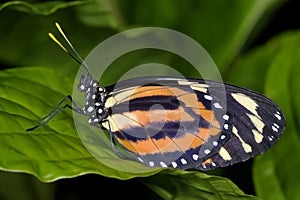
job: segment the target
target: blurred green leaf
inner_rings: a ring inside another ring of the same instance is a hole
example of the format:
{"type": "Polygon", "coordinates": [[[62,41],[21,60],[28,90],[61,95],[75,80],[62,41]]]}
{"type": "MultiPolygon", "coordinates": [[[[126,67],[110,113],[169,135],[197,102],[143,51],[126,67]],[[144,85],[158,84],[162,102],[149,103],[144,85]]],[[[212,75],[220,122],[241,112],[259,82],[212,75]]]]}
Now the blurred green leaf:
{"type": "Polygon", "coordinates": [[[63,9],[68,7],[82,5],[93,2],[94,1],[90,1],[86,0],[88,1],[73,1],[69,2],[59,1],[51,1],[40,3],[38,3],[32,4],[25,1],[9,1],[0,5],[0,11],[4,9],[13,9],[17,11],[33,14],[45,15],[49,15],[54,13],[55,12],[60,9],[63,9]]]}
{"type": "Polygon", "coordinates": [[[201,199],[228,200],[237,200],[244,199],[253,200],[257,199],[256,197],[244,194],[243,192],[228,179],[214,176],[210,176],[196,171],[194,172],[184,171],[166,170],[156,175],[143,180],[143,183],[149,187],[163,198],[166,199],[198,200],[201,199]]]}
{"type": "Polygon", "coordinates": [[[54,190],[55,188],[53,183],[43,183],[39,181],[33,176],[27,175],[29,174],[15,173],[9,173],[1,171],[0,174],[0,186],[1,184],[0,190],[1,200],[40,200],[40,199],[47,200],[55,200],[54,196],[55,196],[54,190]]]}
{"type": "MultiPolygon", "coordinates": [[[[231,1],[229,5],[227,0],[206,2],[208,1],[181,2],[174,4],[173,1],[168,0],[164,1],[86,1],[73,1],[68,3],[64,2],[54,2],[38,3],[45,7],[45,11],[53,14],[39,17],[35,15],[27,15],[12,9],[2,9],[2,17],[11,19],[0,24],[0,41],[2,48],[7,50],[0,54],[0,58],[10,65],[14,66],[21,65],[27,65],[56,66],[60,70],[70,69],[70,62],[66,57],[58,54],[55,45],[50,45],[51,41],[44,36],[50,31],[49,27],[53,27],[54,22],[59,21],[64,28],[83,57],[94,47],[103,40],[120,30],[138,26],[159,26],[174,29],[190,36],[200,43],[211,55],[222,73],[226,71],[229,65],[235,57],[247,39],[251,31],[255,25],[262,17],[266,17],[266,11],[277,7],[283,0],[266,0],[244,1],[237,0],[231,1]],[[53,13],[53,7],[61,7],[53,13]],[[10,21],[18,21],[12,27],[10,21]],[[31,52],[30,57],[26,52],[31,52]],[[231,12],[226,12],[229,8],[231,12]],[[66,66],[63,68],[58,66],[66,66]]],[[[193,77],[193,71],[189,71],[183,66],[180,67],[193,77]]],[[[26,7],[38,9],[36,4],[30,4],[26,7]]],[[[176,64],[178,60],[170,60],[170,65],[176,64]]],[[[23,3],[8,3],[15,4],[24,7],[23,3]]],[[[33,11],[27,9],[27,12],[32,13],[33,11]]]]}
{"type": "Polygon", "coordinates": [[[119,24],[118,19],[114,12],[110,9],[109,5],[105,3],[107,1],[101,1],[98,3],[93,3],[89,4],[86,6],[80,6],[75,8],[77,12],[77,15],[79,19],[83,24],[88,25],[94,27],[104,27],[119,28],[119,24]]]}
{"type": "Polygon", "coordinates": [[[277,8],[284,0],[257,0],[247,1],[235,0],[228,2],[228,0],[208,1],[193,1],[192,3],[188,1],[180,1],[176,3],[171,0],[167,0],[161,1],[157,0],[145,1],[133,1],[119,0],[121,13],[127,13],[123,16],[125,19],[125,24],[139,26],[158,26],[172,28],[190,36],[200,43],[210,54],[219,68],[221,72],[225,72],[249,36],[255,25],[265,17],[267,17],[268,11],[277,8]]]}
{"type": "MultiPolygon", "coordinates": [[[[270,62],[268,70],[266,74],[265,91],[266,95],[273,99],[282,109],[285,114],[287,122],[287,127],[282,137],[276,145],[270,151],[259,157],[255,161],[253,172],[255,186],[258,196],[264,199],[300,199],[300,192],[298,189],[298,182],[300,178],[300,174],[298,170],[296,170],[300,164],[300,148],[298,128],[299,124],[298,120],[300,107],[299,104],[300,97],[299,92],[300,84],[299,80],[300,50],[299,46],[300,40],[300,36],[299,32],[290,32],[275,38],[267,45],[258,51],[263,49],[268,52],[272,52],[272,56],[267,56],[264,58],[270,62]],[[269,46],[273,46],[276,51],[272,50],[269,46]]],[[[259,68],[262,67],[259,62],[255,67],[259,68]]]]}
{"type": "MultiPolygon", "coordinates": [[[[47,35],[50,31],[57,35],[59,35],[54,25],[55,22],[59,22],[80,54],[84,57],[99,43],[113,34],[118,33],[115,29],[117,22],[114,17],[106,8],[106,6],[100,3],[89,1],[74,1],[68,3],[64,2],[57,1],[40,3],[38,5],[44,5],[46,12],[51,12],[53,6],[62,8],[46,16],[41,14],[33,13],[29,10],[30,14],[11,9],[8,5],[0,11],[0,17],[1,21],[0,26],[0,40],[1,48],[6,50],[0,52],[0,59],[4,65],[11,66],[46,66],[67,72],[72,74],[77,63],[70,60],[67,55],[60,50],[47,35]],[[96,25],[95,18],[99,19],[96,25]],[[92,22],[93,26],[90,26],[92,22]]],[[[26,3],[31,8],[37,9],[35,4],[31,4],[26,3]]],[[[61,40],[61,36],[57,39],[61,40]]],[[[24,7],[23,4],[19,7],[24,7]]]]}
{"type": "Polygon", "coordinates": [[[239,86],[251,89],[255,91],[263,93],[264,89],[264,85],[268,69],[272,62],[275,52],[278,51],[278,46],[270,42],[261,47],[258,47],[254,50],[250,51],[243,55],[239,56],[230,69],[227,73],[223,76],[224,80],[228,81],[232,84],[239,85],[239,86]]]}

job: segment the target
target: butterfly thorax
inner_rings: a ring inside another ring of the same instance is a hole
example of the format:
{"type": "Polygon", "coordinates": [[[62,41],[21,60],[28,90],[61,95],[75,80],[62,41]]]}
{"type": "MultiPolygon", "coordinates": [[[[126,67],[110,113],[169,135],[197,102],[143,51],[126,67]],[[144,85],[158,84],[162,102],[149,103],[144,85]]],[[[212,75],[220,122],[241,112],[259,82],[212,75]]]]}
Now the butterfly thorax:
{"type": "Polygon", "coordinates": [[[84,105],[82,110],[85,115],[89,116],[88,123],[94,126],[97,126],[107,118],[108,114],[108,110],[104,107],[106,99],[107,99],[108,95],[104,87],[100,86],[98,81],[94,80],[93,80],[91,76],[87,76],[87,77],[82,76],[80,82],[78,86],[79,91],[81,92],[85,92],[84,105]]]}

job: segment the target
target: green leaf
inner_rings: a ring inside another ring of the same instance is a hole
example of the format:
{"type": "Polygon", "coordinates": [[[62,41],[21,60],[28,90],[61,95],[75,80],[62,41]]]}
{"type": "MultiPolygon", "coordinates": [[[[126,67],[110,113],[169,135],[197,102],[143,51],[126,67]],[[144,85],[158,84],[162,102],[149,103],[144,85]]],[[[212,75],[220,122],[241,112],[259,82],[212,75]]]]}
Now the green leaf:
{"type": "Polygon", "coordinates": [[[49,15],[52,14],[60,9],[63,9],[69,7],[87,4],[92,2],[94,1],[73,1],[69,2],[57,1],[51,1],[40,3],[31,4],[27,2],[23,1],[9,1],[0,5],[0,12],[4,9],[13,9],[22,12],[33,14],[45,15],[49,15]]]}
{"type": "Polygon", "coordinates": [[[108,4],[104,2],[97,2],[93,0],[87,0],[83,1],[73,1],[69,2],[59,1],[48,1],[40,3],[36,3],[32,4],[24,1],[11,1],[4,3],[0,5],[0,13],[4,9],[12,9],[21,12],[38,15],[46,15],[44,16],[50,15],[60,10],[72,7],[75,7],[75,9],[78,13],[77,14],[83,23],[91,26],[102,27],[104,26],[117,27],[117,24],[115,18],[112,14],[108,4]]]}
{"type": "MultiPolygon", "coordinates": [[[[298,185],[300,177],[300,172],[297,170],[300,165],[300,157],[299,128],[299,114],[300,108],[299,103],[300,97],[299,93],[300,85],[299,79],[300,51],[299,45],[300,41],[300,32],[290,32],[275,38],[270,42],[277,51],[273,52],[266,78],[265,89],[266,95],[273,99],[282,109],[285,115],[287,123],[287,126],[282,137],[276,145],[270,151],[259,157],[255,161],[253,171],[254,182],[257,194],[263,199],[276,199],[280,200],[289,199],[300,199],[300,193],[298,185]]],[[[270,50],[266,45],[265,49],[266,51],[270,50]]],[[[266,59],[270,59],[270,57],[266,57],[266,59]]]]}
{"type": "Polygon", "coordinates": [[[9,200],[13,199],[16,200],[20,199],[25,200],[37,200],[41,199],[46,200],[51,200],[55,199],[55,185],[53,184],[49,184],[41,182],[33,176],[27,174],[15,173],[9,173],[1,171],[0,174],[0,185],[3,187],[0,187],[0,191],[1,197],[2,200],[9,200]],[[16,187],[17,189],[18,192],[16,192],[16,187]]]}
{"type": "Polygon", "coordinates": [[[272,43],[268,43],[263,46],[250,51],[245,54],[238,57],[234,64],[227,73],[223,76],[224,80],[228,81],[232,84],[251,89],[255,91],[263,93],[265,80],[268,69],[272,62],[274,55],[278,49],[278,46],[272,43]]]}
{"type": "MultiPolygon", "coordinates": [[[[0,130],[0,154],[5,156],[0,157],[0,169],[8,171],[16,171],[29,173],[34,175],[43,181],[48,182],[63,178],[72,177],[89,173],[94,173],[109,177],[113,177],[121,179],[126,179],[134,177],[148,176],[158,172],[158,170],[152,170],[140,164],[118,159],[113,153],[110,147],[110,141],[103,133],[103,131],[89,128],[87,130],[96,136],[102,137],[104,146],[97,146],[97,153],[101,156],[102,160],[98,160],[90,154],[82,143],[73,124],[72,116],[70,111],[65,110],[53,118],[50,123],[45,126],[30,132],[26,132],[25,129],[38,125],[35,121],[51,111],[55,105],[69,93],[68,89],[72,88],[72,82],[68,77],[64,77],[49,69],[36,67],[34,68],[23,68],[4,70],[0,71],[0,123],[5,125],[0,130]],[[109,167],[115,162],[124,169],[129,168],[132,172],[120,171],[109,167]]],[[[85,118],[82,123],[87,124],[85,118]]]]}
{"type": "Polygon", "coordinates": [[[164,170],[164,171],[154,176],[146,178],[141,180],[145,184],[158,194],[164,199],[169,199],[196,200],[203,199],[226,200],[239,200],[244,199],[253,200],[257,199],[256,197],[244,194],[243,192],[228,179],[220,177],[207,175],[200,172],[194,171],[164,170]]]}
{"type": "Polygon", "coordinates": [[[210,54],[219,68],[221,72],[225,72],[244,44],[257,23],[268,16],[268,11],[273,10],[281,4],[284,0],[257,0],[247,1],[235,0],[228,2],[228,0],[210,1],[193,1],[193,3],[187,1],[174,4],[174,1],[170,0],[158,1],[160,0],[146,1],[133,1],[119,0],[121,13],[124,13],[125,23],[130,25],[149,26],[156,26],[172,28],[183,33],[188,35],[200,43],[210,54]]]}
{"type": "MultiPolygon", "coordinates": [[[[73,44],[78,50],[83,58],[98,44],[103,40],[116,33],[115,27],[117,23],[114,17],[104,4],[91,1],[73,1],[68,3],[59,1],[51,1],[43,3],[31,4],[23,2],[16,2],[12,1],[1,5],[2,8],[0,18],[0,40],[1,48],[6,50],[0,52],[0,59],[2,64],[8,66],[48,66],[57,70],[62,70],[62,73],[66,72],[73,73],[76,63],[70,60],[51,40],[48,36],[48,32],[52,32],[56,35],[60,36],[55,28],[54,23],[59,22],[73,44]],[[41,13],[37,13],[33,10],[39,9],[39,5],[44,7],[44,12],[50,13],[46,16],[41,13]],[[8,9],[15,7],[12,5],[16,5],[27,10],[25,13],[15,9],[8,9]],[[95,19],[100,19],[96,25],[95,19]],[[27,7],[23,5],[25,3],[27,7]]],[[[61,41],[61,36],[57,38],[61,41]]]]}

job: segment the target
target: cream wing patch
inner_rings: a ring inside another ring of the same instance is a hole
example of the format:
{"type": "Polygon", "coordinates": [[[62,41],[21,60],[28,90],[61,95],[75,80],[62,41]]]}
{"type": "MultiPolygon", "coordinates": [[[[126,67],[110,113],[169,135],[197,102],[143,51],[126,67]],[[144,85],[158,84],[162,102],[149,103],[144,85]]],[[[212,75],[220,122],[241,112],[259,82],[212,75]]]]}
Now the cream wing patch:
{"type": "Polygon", "coordinates": [[[252,152],[252,150],[251,146],[244,141],[240,136],[238,133],[238,131],[236,127],[234,126],[233,125],[232,131],[235,136],[239,139],[245,152],[248,153],[252,152]]]}
{"type": "Polygon", "coordinates": [[[252,132],[254,136],[254,138],[257,143],[261,143],[263,139],[264,136],[259,132],[257,130],[253,129],[252,132]]]}
{"type": "Polygon", "coordinates": [[[197,83],[198,84],[192,84],[190,85],[191,89],[205,93],[207,93],[207,90],[209,86],[205,84],[201,84],[197,83]]]}
{"type": "Polygon", "coordinates": [[[179,80],[178,83],[180,85],[189,85],[191,89],[205,93],[207,93],[207,90],[209,86],[210,85],[198,83],[196,82],[192,82],[185,80],[179,80]]]}
{"type": "Polygon", "coordinates": [[[128,88],[118,91],[118,94],[114,95],[114,98],[116,102],[124,101],[128,99],[129,98],[134,94],[135,90],[136,89],[139,87],[130,87],[132,88],[128,88]]]}
{"type": "Polygon", "coordinates": [[[114,97],[110,97],[106,100],[105,105],[104,107],[106,108],[109,108],[113,106],[117,103],[117,101],[114,97]]]}
{"type": "Polygon", "coordinates": [[[232,159],[230,155],[227,150],[223,147],[221,147],[219,151],[219,155],[223,158],[221,159],[229,161],[232,159]]]}
{"type": "Polygon", "coordinates": [[[251,121],[259,132],[262,133],[263,131],[263,129],[265,125],[260,118],[254,115],[248,114],[247,115],[250,119],[251,121]]]}
{"type": "Polygon", "coordinates": [[[254,126],[256,128],[250,131],[253,133],[254,138],[257,143],[261,143],[263,139],[263,129],[265,125],[261,118],[257,112],[258,105],[254,100],[247,96],[241,93],[231,93],[232,97],[245,108],[251,112],[252,114],[247,113],[247,115],[254,126]]]}
{"type": "Polygon", "coordinates": [[[258,106],[258,105],[254,100],[247,96],[241,93],[232,93],[231,96],[240,104],[247,109],[256,116],[260,117],[259,116],[257,112],[256,109],[258,106]]]}
{"type": "Polygon", "coordinates": [[[263,137],[264,137],[262,133],[263,133],[263,129],[265,125],[262,120],[257,117],[257,116],[249,114],[247,114],[247,115],[257,130],[253,129],[252,132],[254,136],[255,140],[257,143],[261,143],[263,139],[263,137]]]}
{"type": "MultiPolygon", "coordinates": [[[[121,130],[129,128],[133,126],[138,126],[139,124],[134,120],[128,120],[128,118],[129,116],[118,114],[114,114],[112,115],[107,117],[107,121],[108,120],[110,124],[110,127],[109,127],[108,122],[101,123],[103,126],[109,130],[109,128],[112,132],[116,132],[120,130],[121,128],[121,130]]],[[[130,118],[133,119],[136,117],[133,115],[131,115],[130,118]]]]}

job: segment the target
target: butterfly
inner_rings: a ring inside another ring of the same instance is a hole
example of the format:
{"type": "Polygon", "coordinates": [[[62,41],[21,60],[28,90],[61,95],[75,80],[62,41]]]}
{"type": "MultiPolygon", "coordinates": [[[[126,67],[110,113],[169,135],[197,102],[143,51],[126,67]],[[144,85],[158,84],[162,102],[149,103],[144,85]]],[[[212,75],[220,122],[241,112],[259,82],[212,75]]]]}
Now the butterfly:
{"type": "Polygon", "coordinates": [[[98,81],[93,78],[88,67],[75,50],[57,23],[56,25],[59,31],[82,62],[76,60],[56,38],[50,33],[50,37],[87,70],[87,74],[81,76],[77,89],[85,95],[83,108],[77,106],[70,95],[66,96],[48,115],[39,120],[40,124],[27,130],[31,131],[46,124],[57,114],[66,108],[70,108],[79,113],[87,116],[90,125],[108,130],[112,147],[115,153],[122,158],[134,160],[148,167],[169,167],[183,170],[193,168],[203,170],[209,170],[230,165],[247,160],[264,152],[273,146],[280,137],[285,127],[285,118],[279,107],[270,99],[256,92],[229,84],[215,81],[191,78],[160,76],[153,76],[133,78],[105,87],[101,86],[98,81]],[[66,100],[71,100],[74,105],[65,104],[66,100]],[[117,149],[122,148],[122,152],[117,149]]]}

